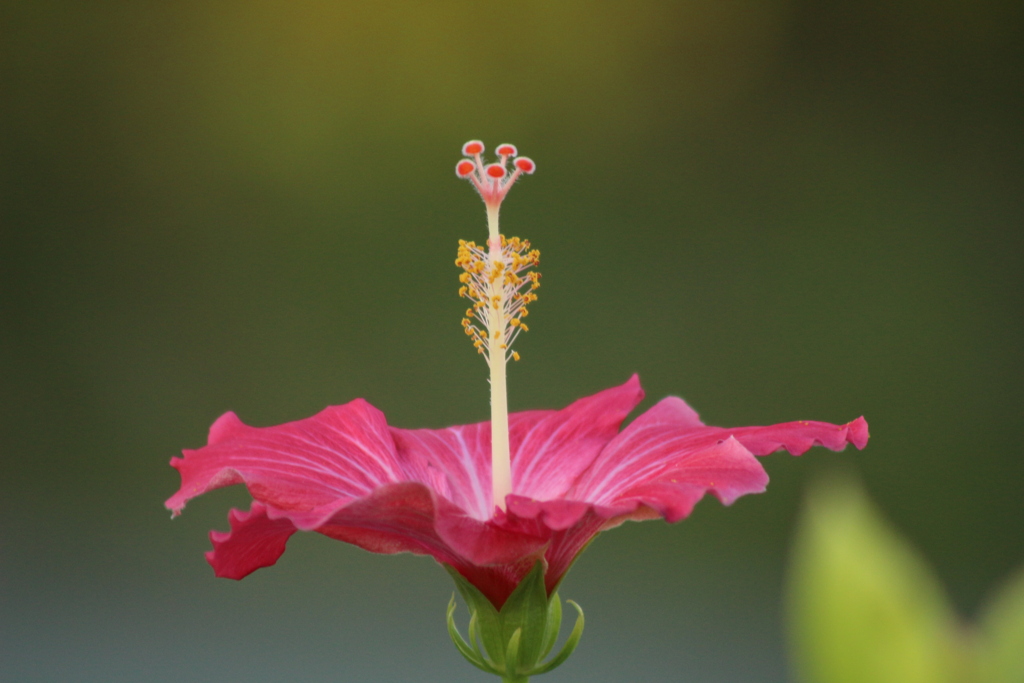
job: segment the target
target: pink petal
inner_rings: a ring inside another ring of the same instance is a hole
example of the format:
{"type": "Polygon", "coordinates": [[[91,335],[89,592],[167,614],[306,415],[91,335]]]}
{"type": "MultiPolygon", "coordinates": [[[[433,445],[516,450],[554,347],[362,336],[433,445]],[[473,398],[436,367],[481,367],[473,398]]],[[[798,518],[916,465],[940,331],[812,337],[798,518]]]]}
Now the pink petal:
{"type": "MultiPolygon", "coordinates": [[[[671,522],[677,522],[690,514],[698,501],[710,492],[728,505],[741,495],[763,492],[768,481],[767,475],[755,457],[735,439],[731,438],[707,448],[684,453],[675,453],[669,448],[660,454],[669,456],[661,463],[648,462],[648,475],[629,487],[620,489],[598,501],[583,502],[569,500],[533,501],[515,496],[509,496],[509,514],[537,520],[554,531],[545,556],[549,564],[547,575],[550,589],[558,583],[575,558],[597,533],[631,519],[639,521],[660,516],[671,522]]],[[[659,453],[653,453],[655,462],[659,453]]]]}
{"type": "Polygon", "coordinates": [[[182,487],[164,504],[178,514],[189,499],[213,489],[244,482],[254,498],[282,510],[306,511],[327,504],[364,495],[385,484],[409,479],[398,460],[383,414],[360,398],[343,406],[330,407],[310,418],[273,427],[257,428],[246,426],[232,413],[225,414],[211,427],[209,445],[198,450],[184,451],[184,458],[173,458],[170,463],[181,473],[182,487]]]}
{"type": "Polygon", "coordinates": [[[492,521],[482,522],[473,518],[443,498],[433,495],[424,485],[408,483],[388,486],[363,499],[351,503],[336,512],[315,530],[326,536],[356,545],[372,552],[389,553],[409,552],[433,557],[438,562],[452,566],[470,581],[499,608],[544,552],[551,533],[539,525],[505,526],[492,521]]]}
{"type": "Polygon", "coordinates": [[[526,556],[538,555],[546,543],[548,535],[541,529],[508,528],[494,521],[476,520],[447,500],[431,492],[426,486],[415,482],[382,487],[366,497],[348,503],[327,516],[316,528],[320,533],[358,545],[368,550],[385,553],[408,552],[431,555],[440,561],[452,564],[464,562],[480,565],[490,565],[517,561],[526,556]]]}
{"type": "MultiPolygon", "coordinates": [[[[524,411],[509,415],[513,492],[522,497],[544,500],[560,497],[618,432],[622,421],[644,396],[636,375],[622,385],[579,400],[561,410],[524,411]]],[[[425,465],[442,473],[444,482],[435,488],[477,520],[492,518],[494,508],[491,491],[491,449],[490,424],[486,422],[437,430],[390,429],[402,461],[422,469],[425,465]]]]}
{"type": "Polygon", "coordinates": [[[578,522],[592,507],[589,503],[572,500],[558,499],[546,501],[540,501],[513,494],[508,497],[508,509],[510,514],[523,519],[536,520],[546,528],[557,531],[565,530],[578,522]]]}
{"type": "Polygon", "coordinates": [[[492,513],[490,423],[478,423],[452,427],[438,430],[389,428],[399,456],[407,463],[414,464],[422,470],[432,470],[439,473],[435,486],[436,490],[478,520],[490,519],[492,513]]]}
{"type": "MultiPolygon", "coordinates": [[[[733,447],[723,450],[717,447],[733,438],[749,452],[762,455],[784,448],[798,455],[817,443],[838,451],[850,442],[862,449],[867,440],[867,426],[863,418],[842,426],[819,422],[796,422],[764,427],[724,428],[702,426],[694,411],[679,398],[669,396],[638,418],[610,443],[593,465],[567,494],[567,498],[587,501],[601,505],[612,505],[630,498],[631,490],[653,484],[694,484],[712,490],[724,503],[730,503],[738,496],[763,490],[767,477],[759,467],[733,447]],[[720,457],[723,470],[715,472],[720,457]]],[[[680,491],[678,505],[666,507],[679,513],[686,509],[685,496],[680,491]]]]}
{"type": "Polygon", "coordinates": [[[677,522],[690,514],[694,506],[706,493],[711,492],[725,505],[729,505],[742,495],[764,492],[768,482],[768,475],[753,455],[735,438],[731,438],[704,449],[679,454],[651,473],[648,478],[618,492],[613,501],[614,507],[621,507],[634,502],[654,509],[669,522],[677,522]]]}
{"type": "Polygon", "coordinates": [[[637,375],[633,375],[626,383],[578,400],[560,411],[538,411],[516,414],[510,421],[510,438],[514,444],[512,448],[513,492],[521,496],[542,500],[549,500],[563,496],[580,474],[589,467],[601,451],[618,433],[623,420],[642,401],[644,394],[637,375]]]}
{"type": "MultiPolygon", "coordinates": [[[[607,505],[588,505],[571,526],[557,531],[553,534],[545,555],[548,565],[546,580],[549,593],[555,589],[575,560],[597,534],[629,520],[640,521],[661,517],[670,522],[677,522],[689,515],[696,504],[710,491],[727,505],[743,494],[764,492],[768,477],[759,463],[736,439],[730,439],[709,449],[676,458],[674,466],[662,470],[658,476],[621,492],[607,505]]],[[[564,523],[569,517],[558,518],[563,511],[559,505],[550,512],[544,509],[542,519],[547,523],[564,523]]],[[[563,501],[552,501],[539,504],[542,509],[563,501]]]]}
{"type": "MultiPolygon", "coordinates": [[[[406,552],[429,556],[460,571],[499,607],[546,549],[550,533],[537,524],[527,530],[474,520],[449,502],[433,494],[426,486],[416,483],[402,483],[385,486],[332,512],[315,526],[316,531],[331,538],[353,544],[372,552],[390,554],[406,552]]],[[[213,531],[210,535],[214,549],[206,555],[217,576],[240,579],[257,569],[274,564],[284,551],[286,542],[293,533],[309,524],[314,513],[282,511],[254,502],[249,513],[232,510],[229,516],[232,531],[228,533],[213,531]]]]}
{"type": "Polygon", "coordinates": [[[232,509],[229,514],[230,532],[211,531],[209,536],[214,549],[206,553],[206,559],[214,569],[216,576],[238,580],[243,578],[257,569],[275,564],[285,549],[287,541],[298,529],[287,519],[271,520],[267,515],[266,506],[254,501],[249,512],[232,509]]]}
{"type": "Polygon", "coordinates": [[[815,445],[820,445],[834,451],[842,451],[848,444],[852,444],[861,451],[866,445],[869,438],[868,424],[862,416],[849,423],[841,425],[822,422],[808,421],[789,422],[765,427],[747,427],[721,430],[734,436],[756,455],[764,455],[784,449],[794,455],[801,455],[815,445]]]}

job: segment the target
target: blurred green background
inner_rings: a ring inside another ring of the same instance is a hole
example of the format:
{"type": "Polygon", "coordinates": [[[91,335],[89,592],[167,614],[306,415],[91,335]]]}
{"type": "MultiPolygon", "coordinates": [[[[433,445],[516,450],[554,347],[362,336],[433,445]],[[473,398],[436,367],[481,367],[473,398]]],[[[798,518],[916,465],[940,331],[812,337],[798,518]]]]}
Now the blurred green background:
{"type": "Polygon", "coordinates": [[[0,678],[12,681],[485,681],[453,649],[442,624],[452,582],[429,558],[374,556],[312,534],[296,535],[279,563],[240,582],[217,580],[203,558],[208,528],[226,528],[227,508],[248,501],[236,488],[203,497],[172,523],[162,503],[179,485],[168,458],[205,442],[208,424],[229,408],[256,426],[297,419],[361,395],[403,427],[439,427],[488,417],[485,366],[462,335],[454,253],[457,241],[485,236],[483,205],[452,171],[463,141],[512,142],[540,168],[512,192],[502,212],[504,232],[530,238],[543,254],[544,284],[510,376],[511,409],[557,407],[640,373],[649,399],[682,394],[712,424],[739,426],[807,418],[843,422],[866,414],[873,436],[867,451],[768,457],[769,492],[726,508],[707,500],[681,525],[628,525],[599,538],[570,574],[561,593],[587,610],[587,630],[575,656],[546,681],[788,681],[781,608],[787,551],[805,482],[835,466],[856,471],[881,510],[923,551],[965,616],[1024,558],[1024,368],[1022,364],[1024,273],[1024,4],[990,0],[521,2],[134,1],[8,0],[0,7],[0,678]]]}

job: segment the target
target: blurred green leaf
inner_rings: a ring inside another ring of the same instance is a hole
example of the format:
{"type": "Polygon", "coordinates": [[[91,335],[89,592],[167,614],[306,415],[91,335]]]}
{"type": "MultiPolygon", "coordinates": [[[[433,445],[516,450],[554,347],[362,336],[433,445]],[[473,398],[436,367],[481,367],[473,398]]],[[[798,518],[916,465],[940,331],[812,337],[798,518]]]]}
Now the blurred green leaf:
{"type": "Polygon", "coordinates": [[[1020,571],[999,591],[982,616],[980,624],[980,637],[978,643],[979,683],[1024,683],[1024,571],[1020,571]]]}
{"type": "Polygon", "coordinates": [[[922,560],[882,519],[858,488],[849,482],[834,482],[816,487],[809,497],[794,552],[789,593],[790,628],[795,660],[800,678],[805,683],[943,683],[962,680],[964,663],[956,636],[954,616],[935,578],[922,560]]]}

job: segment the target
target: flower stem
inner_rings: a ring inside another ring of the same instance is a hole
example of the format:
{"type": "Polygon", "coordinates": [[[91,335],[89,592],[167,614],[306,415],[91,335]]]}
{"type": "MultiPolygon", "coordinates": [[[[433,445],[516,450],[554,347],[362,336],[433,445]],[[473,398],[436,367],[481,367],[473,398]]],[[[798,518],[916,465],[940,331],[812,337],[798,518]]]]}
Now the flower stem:
{"type": "MultiPolygon", "coordinates": [[[[492,465],[492,492],[493,504],[505,511],[505,497],[512,492],[507,402],[505,332],[504,278],[500,277],[491,282],[489,295],[492,305],[488,307],[489,313],[488,338],[490,366],[492,465]]],[[[502,261],[502,249],[498,221],[499,206],[487,206],[489,238],[489,257],[494,264],[502,261]]]]}

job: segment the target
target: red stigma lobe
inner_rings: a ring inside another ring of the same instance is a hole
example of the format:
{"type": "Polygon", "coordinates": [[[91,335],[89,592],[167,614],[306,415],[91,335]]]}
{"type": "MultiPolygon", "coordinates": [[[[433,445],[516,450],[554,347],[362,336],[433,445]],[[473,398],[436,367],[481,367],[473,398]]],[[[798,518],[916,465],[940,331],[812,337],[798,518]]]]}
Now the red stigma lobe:
{"type": "Polygon", "coordinates": [[[485,148],[482,142],[478,140],[471,140],[463,145],[462,151],[465,156],[471,156],[483,153],[485,148]]]}
{"type": "Polygon", "coordinates": [[[528,174],[534,173],[536,166],[532,159],[525,157],[521,157],[515,160],[514,164],[516,168],[523,173],[528,174]]]}

